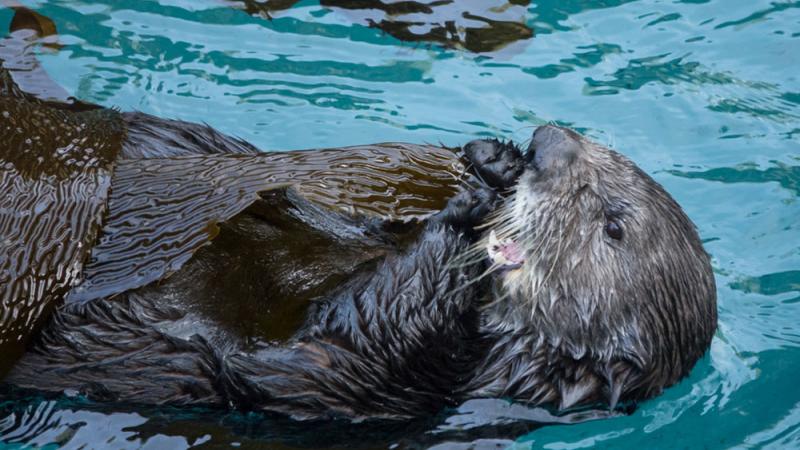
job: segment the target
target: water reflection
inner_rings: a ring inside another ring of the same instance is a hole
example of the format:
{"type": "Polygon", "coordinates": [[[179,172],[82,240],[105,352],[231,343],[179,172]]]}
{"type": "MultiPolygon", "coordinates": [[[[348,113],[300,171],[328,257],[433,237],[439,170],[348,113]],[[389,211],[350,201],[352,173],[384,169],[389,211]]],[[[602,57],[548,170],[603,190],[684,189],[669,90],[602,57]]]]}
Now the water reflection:
{"type": "Polygon", "coordinates": [[[0,435],[6,444],[41,446],[54,445],[72,448],[89,448],[112,447],[120,449],[150,447],[180,449],[198,446],[202,448],[226,445],[247,449],[327,448],[332,447],[367,449],[390,448],[401,449],[426,448],[503,448],[512,443],[515,437],[549,424],[585,423],[612,417],[625,417],[620,413],[587,410],[561,416],[556,416],[541,408],[530,408],[503,400],[489,399],[468,401],[447,415],[411,422],[377,422],[356,424],[340,422],[299,423],[258,413],[220,412],[211,410],[137,407],[129,410],[88,403],[79,397],[44,398],[36,396],[26,398],[18,395],[18,402],[0,402],[0,435]]]}
{"type": "MultiPolygon", "coordinates": [[[[398,39],[409,42],[433,42],[449,47],[461,48],[478,53],[497,51],[515,42],[531,38],[534,32],[524,21],[530,0],[496,0],[488,1],[442,0],[422,2],[407,1],[351,0],[321,0],[321,5],[335,10],[347,16],[355,23],[377,28],[398,39]]],[[[271,17],[295,4],[297,0],[237,0],[247,13],[271,17]]]]}

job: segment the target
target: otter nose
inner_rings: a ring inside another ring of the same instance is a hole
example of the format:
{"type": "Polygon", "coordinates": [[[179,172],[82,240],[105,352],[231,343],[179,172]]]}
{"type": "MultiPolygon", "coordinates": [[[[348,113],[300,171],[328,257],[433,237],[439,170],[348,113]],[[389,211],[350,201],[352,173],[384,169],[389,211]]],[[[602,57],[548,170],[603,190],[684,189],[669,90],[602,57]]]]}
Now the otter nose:
{"type": "Polygon", "coordinates": [[[580,136],[572,130],[552,125],[545,125],[537,128],[534,133],[532,140],[525,157],[527,162],[532,164],[537,168],[541,170],[558,167],[569,164],[577,155],[581,148],[581,143],[580,136]]]}

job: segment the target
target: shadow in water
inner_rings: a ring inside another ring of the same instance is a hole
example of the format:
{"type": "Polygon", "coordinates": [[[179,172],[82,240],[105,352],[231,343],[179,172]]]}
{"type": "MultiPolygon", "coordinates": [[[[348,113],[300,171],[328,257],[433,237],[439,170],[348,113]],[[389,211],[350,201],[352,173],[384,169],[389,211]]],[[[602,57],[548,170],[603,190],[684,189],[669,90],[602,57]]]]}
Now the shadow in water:
{"type": "Polygon", "coordinates": [[[124,409],[88,402],[79,397],[47,398],[37,395],[21,400],[17,391],[17,401],[0,403],[0,442],[13,445],[52,445],[93,448],[112,444],[111,439],[120,448],[135,448],[159,442],[169,448],[211,448],[234,445],[239,449],[338,448],[376,449],[381,448],[405,449],[420,448],[503,448],[513,443],[515,438],[545,425],[578,423],[623,415],[603,410],[589,410],[558,416],[540,408],[531,408],[501,400],[486,399],[469,401],[457,408],[439,416],[408,422],[367,422],[355,424],[343,421],[313,422],[298,422],[259,413],[222,412],[213,410],[135,407],[124,409]]]}
{"type": "MultiPolygon", "coordinates": [[[[400,40],[410,42],[429,42],[479,53],[495,52],[519,41],[527,40],[533,36],[533,31],[525,22],[529,0],[456,1],[452,0],[442,0],[423,2],[408,1],[384,2],[376,0],[321,0],[321,6],[336,10],[350,18],[353,22],[379,29],[400,40]]],[[[246,12],[270,18],[280,11],[292,7],[298,0],[235,0],[246,12]]]]}

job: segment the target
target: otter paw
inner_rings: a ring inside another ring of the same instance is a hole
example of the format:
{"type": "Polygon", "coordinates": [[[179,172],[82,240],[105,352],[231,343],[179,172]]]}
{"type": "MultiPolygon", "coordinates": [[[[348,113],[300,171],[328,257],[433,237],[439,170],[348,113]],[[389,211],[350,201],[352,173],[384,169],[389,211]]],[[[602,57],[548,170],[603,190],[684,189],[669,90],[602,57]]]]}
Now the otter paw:
{"type": "Polygon", "coordinates": [[[443,222],[453,225],[470,227],[480,222],[489,213],[494,210],[497,194],[493,190],[481,188],[473,191],[464,191],[449,200],[447,206],[441,212],[437,214],[437,218],[443,222]]]}
{"type": "Polygon", "coordinates": [[[524,169],[524,160],[521,152],[514,144],[501,142],[495,139],[491,140],[482,139],[469,142],[464,147],[465,155],[474,168],[477,175],[481,177],[490,187],[503,190],[507,189],[514,185],[524,169]]]}

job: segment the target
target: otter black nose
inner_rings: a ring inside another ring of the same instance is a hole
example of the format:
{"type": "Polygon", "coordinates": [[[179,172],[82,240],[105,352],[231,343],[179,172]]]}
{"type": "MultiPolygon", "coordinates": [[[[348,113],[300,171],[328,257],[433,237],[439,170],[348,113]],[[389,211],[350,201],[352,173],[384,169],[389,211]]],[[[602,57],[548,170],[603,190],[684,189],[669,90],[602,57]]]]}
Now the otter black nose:
{"type": "Polygon", "coordinates": [[[537,128],[534,133],[532,140],[525,158],[528,163],[532,163],[536,168],[540,170],[557,167],[569,164],[577,155],[581,148],[581,140],[579,135],[573,131],[565,128],[551,125],[545,125],[537,128]]]}

